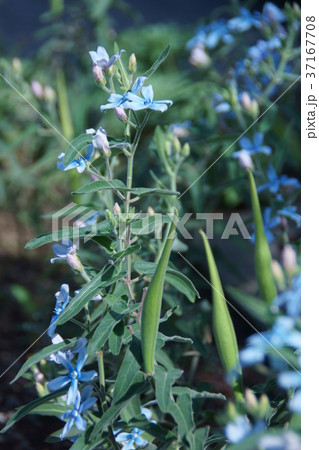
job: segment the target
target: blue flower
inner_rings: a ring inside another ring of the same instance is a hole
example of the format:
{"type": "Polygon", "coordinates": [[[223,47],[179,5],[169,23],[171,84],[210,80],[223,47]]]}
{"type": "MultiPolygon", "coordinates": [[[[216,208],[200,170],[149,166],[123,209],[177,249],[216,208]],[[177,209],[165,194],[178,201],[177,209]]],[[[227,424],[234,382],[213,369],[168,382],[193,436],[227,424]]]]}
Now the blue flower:
{"type": "Polygon", "coordinates": [[[195,35],[191,40],[187,42],[186,47],[187,49],[191,49],[199,45],[205,46],[209,49],[215,48],[218,44],[221,41],[225,43],[229,43],[233,41],[234,37],[230,33],[225,20],[221,19],[222,20],[212,22],[209,25],[198,28],[195,35]]]}
{"type": "Polygon", "coordinates": [[[173,103],[171,100],[165,100],[153,101],[154,95],[152,84],[148,86],[143,87],[141,91],[144,99],[130,92],[127,93],[127,97],[129,101],[125,105],[126,108],[136,111],[144,109],[149,109],[162,112],[166,111],[173,103]]]}
{"type": "Polygon", "coordinates": [[[272,305],[276,308],[284,308],[287,314],[291,317],[299,317],[301,313],[301,278],[300,273],[293,278],[292,283],[292,288],[285,291],[279,294],[274,300],[272,305]]]}
{"type": "Polygon", "coordinates": [[[251,60],[252,67],[256,69],[261,61],[263,61],[275,51],[276,49],[281,48],[281,42],[278,37],[274,37],[268,41],[258,40],[256,45],[251,47],[248,51],[248,55],[251,60]]]}
{"type": "Polygon", "coordinates": [[[62,352],[57,352],[57,356],[60,362],[69,372],[68,375],[60,376],[48,382],[47,386],[50,391],[54,391],[59,389],[69,384],[71,385],[67,393],[67,404],[71,404],[75,402],[78,391],[78,382],[89,382],[93,380],[98,375],[95,370],[91,370],[87,372],[82,372],[82,369],[85,364],[87,358],[86,351],[86,346],[82,345],[79,351],[77,361],[75,367],[72,364],[65,356],[62,352]]]}
{"type": "Polygon", "coordinates": [[[56,322],[59,317],[65,309],[71,299],[69,295],[69,286],[68,284],[64,284],[62,285],[61,286],[60,291],[55,294],[56,299],[56,303],[51,321],[48,331],[48,335],[51,339],[54,336],[56,327],[56,322]]]}
{"type": "Polygon", "coordinates": [[[241,32],[243,32],[248,30],[252,27],[260,28],[261,27],[261,23],[259,18],[257,18],[256,14],[251,14],[249,10],[243,7],[239,9],[240,11],[240,16],[230,19],[227,24],[229,29],[232,31],[241,32]]]}
{"type": "Polygon", "coordinates": [[[141,89],[147,78],[148,77],[142,76],[136,79],[130,91],[129,91],[124,94],[123,95],[119,94],[112,93],[108,99],[109,103],[105,105],[101,105],[100,110],[102,112],[109,109],[114,109],[112,108],[118,107],[127,108],[128,98],[128,93],[130,92],[133,94],[135,94],[141,89]]]}
{"type": "Polygon", "coordinates": [[[297,209],[297,207],[295,206],[287,206],[289,207],[284,207],[280,210],[278,212],[279,215],[289,218],[297,224],[298,228],[300,228],[301,224],[301,218],[300,214],[296,213],[297,209]]]}
{"type": "Polygon", "coordinates": [[[231,111],[231,107],[229,103],[225,101],[224,97],[219,93],[215,93],[213,96],[212,103],[213,101],[213,106],[217,114],[223,114],[228,113],[231,111]]]}
{"type": "Polygon", "coordinates": [[[57,163],[57,168],[58,170],[67,171],[76,168],[78,172],[78,173],[82,173],[86,168],[86,164],[91,160],[94,154],[95,150],[92,144],[87,147],[87,152],[85,156],[81,156],[77,158],[72,161],[66,166],[63,165],[63,161],[65,154],[62,152],[58,157],[59,161],[57,163]]]}
{"type": "Polygon", "coordinates": [[[65,240],[61,240],[61,244],[55,244],[51,247],[53,251],[56,256],[55,258],[51,258],[50,261],[52,264],[57,260],[67,260],[67,256],[72,253],[72,255],[76,253],[76,245],[69,239],[65,240]]]}
{"type": "Polygon", "coordinates": [[[97,399],[96,397],[91,397],[92,392],[93,390],[92,386],[87,386],[83,389],[82,396],[82,401],[81,398],[80,392],[77,393],[73,407],[73,409],[65,412],[61,417],[62,420],[67,420],[67,421],[60,436],[61,440],[65,438],[73,426],[74,424],[77,429],[81,432],[85,431],[86,427],[86,420],[81,415],[91,408],[96,403],[97,399]]]}
{"type": "Polygon", "coordinates": [[[270,2],[266,2],[264,5],[263,9],[263,13],[262,15],[264,20],[267,22],[271,24],[277,24],[286,21],[286,17],[280,8],[279,8],[274,4],[270,2]]]}
{"type": "Polygon", "coordinates": [[[142,438],[141,435],[145,432],[135,427],[130,433],[124,432],[119,433],[116,437],[115,440],[123,446],[122,449],[125,450],[133,450],[136,448],[144,448],[148,445],[148,441],[142,438]]]}
{"type": "MultiPolygon", "coordinates": [[[[271,155],[272,150],[269,146],[261,145],[263,144],[264,134],[260,132],[256,132],[254,136],[252,140],[251,140],[246,137],[242,137],[239,141],[240,147],[241,145],[241,150],[246,150],[251,156],[255,154],[262,153],[267,155],[271,155]]],[[[237,152],[233,154],[234,156],[237,152]]]]}
{"type": "Polygon", "coordinates": [[[292,189],[296,189],[300,188],[300,184],[298,180],[295,178],[289,178],[285,175],[281,175],[279,178],[273,166],[271,165],[270,165],[267,171],[267,175],[269,180],[269,182],[261,186],[256,191],[260,192],[266,189],[267,189],[273,194],[278,194],[279,190],[281,186],[288,187],[292,189]]]}
{"type": "MultiPolygon", "coordinates": [[[[267,241],[269,242],[273,242],[275,238],[271,230],[272,229],[278,226],[281,222],[281,221],[280,217],[276,215],[272,219],[271,216],[271,208],[267,207],[264,212],[264,228],[266,236],[267,241]]],[[[251,241],[255,243],[255,233],[252,233],[251,237],[251,241]]]]}
{"type": "Polygon", "coordinates": [[[102,70],[107,71],[116,61],[116,60],[120,58],[122,52],[126,51],[124,49],[120,50],[120,52],[110,58],[104,47],[100,46],[98,46],[97,51],[90,51],[89,53],[93,63],[94,64],[100,67],[102,70]]]}
{"type": "Polygon", "coordinates": [[[257,422],[253,427],[249,421],[246,416],[237,416],[234,421],[227,424],[225,428],[225,433],[227,440],[233,444],[238,443],[242,441],[251,434],[256,433],[260,431],[265,428],[265,423],[262,421],[257,422]]]}

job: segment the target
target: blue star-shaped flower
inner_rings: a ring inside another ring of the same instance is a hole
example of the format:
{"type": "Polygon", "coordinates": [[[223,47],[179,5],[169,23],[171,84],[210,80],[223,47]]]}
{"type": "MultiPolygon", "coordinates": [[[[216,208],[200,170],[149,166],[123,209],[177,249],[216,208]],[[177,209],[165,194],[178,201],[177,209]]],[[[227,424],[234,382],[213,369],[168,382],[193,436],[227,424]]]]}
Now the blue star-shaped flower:
{"type": "Polygon", "coordinates": [[[87,386],[83,389],[82,396],[82,401],[81,398],[80,392],[77,392],[76,398],[72,410],[69,410],[62,414],[61,419],[67,421],[60,436],[61,440],[65,438],[73,426],[74,424],[77,429],[81,432],[85,431],[86,427],[86,420],[81,415],[91,408],[96,403],[97,399],[96,397],[91,397],[92,392],[93,390],[92,386],[87,386]]]}
{"type": "Polygon", "coordinates": [[[68,239],[67,240],[63,240],[62,239],[61,244],[55,244],[51,247],[56,257],[50,259],[50,262],[53,263],[57,260],[67,260],[67,257],[69,254],[74,255],[76,252],[76,245],[73,244],[72,240],[68,239]]]}
{"type": "Polygon", "coordinates": [[[115,108],[116,107],[122,107],[123,109],[127,108],[128,98],[128,93],[130,92],[133,94],[135,94],[141,89],[147,78],[148,77],[142,76],[136,79],[130,91],[124,94],[123,95],[119,94],[112,93],[108,99],[109,103],[100,107],[100,111],[102,112],[106,110],[115,108]]]}
{"type": "Polygon", "coordinates": [[[266,2],[264,5],[263,9],[263,13],[262,15],[264,20],[267,22],[271,24],[277,24],[286,21],[286,17],[280,8],[279,8],[274,4],[270,2],[266,2]]]}
{"type": "MultiPolygon", "coordinates": [[[[264,218],[263,223],[264,221],[264,227],[266,238],[268,242],[273,242],[275,238],[271,230],[277,226],[281,223],[281,221],[280,217],[276,215],[272,219],[271,216],[271,208],[267,207],[269,208],[265,208],[264,214],[264,218]]],[[[251,241],[255,243],[255,233],[252,233],[251,237],[251,241]]]]}
{"type": "Polygon", "coordinates": [[[289,187],[292,189],[296,189],[300,188],[300,184],[298,180],[295,178],[289,178],[285,175],[281,175],[279,178],[273,166],[271,164],[268,169],[267,174],[269,181],[269,182],[261,186],[257,189],[257,192],[260,192],[266,189],[267,189],[273,194],[278,194],[279,190],[281,186],[289,187]]]}
{"type": "Polygon", "coordinates": [[[89,53],[92,60],[93,64],[98,65],[102,70],[107,71],[116,61],[116,60],[120,58],[122,52],[126,51],[124,49],[120,50],[120,52],[110,58],[104,47],[98,45],[96,53],[95,51],[90,51],[89,53]]]}
{"type": "Polygon", "coordinates": [[[72,161],[66,166],[63,165],[63,161],[65,154],[62,152],[58,157],[58,158],[57,167],[58,170],[67,171],[76,168],[78,172],[78,173],[82,173],[86,168],[86,164],[91,160],[94,154],[95,150],[92,144],[87,147],[87,152],[85,156],[81,156],[77,158],[72,161]]]}
{"type": "Polygon", "coordinates": [[[64,284],[62,285],[61,286],[60,291],[55,294],[56,299],[56,303],[51,321],[48,331],[48,336],[52,339],[55,333],[56,326],[56,322],[59,317],[65,309],[71,299],[69,295],[69,286],[68,284],[64,284]]]}
{"type": "MultiPolygon", "coordinates": [[[[263,144],[264,134],[260,132],[256,132],[254,136],[252,140],[251,140],[246,137],[242,137],[239,141],[240,147],[241,145],[241,150],[244,150],[248,152],[251,156],[255,154],[262,153],[267,155],[271,155],[272,150],[269,146],[261,145],[263,144]]],[[[237,152],[236,152],[232,155],[235,156],[237,152]]]]}
{"type": "Polygon", "coordinates": [[[91,370],[87,372],[82,372],[82,369],[85,364],[87,357],[86,350],[86,346],[81,346],[78,355],[77,361],[75,367],[73,365],[65,356],[62,352],[57,352],[57,356],[60,362],[69,372],[68,375],[60,376],[54,379],[47,383],[47,386],[50,391],[54,391],[59,389],[69,384],[71,385],[67,393],[67,404],[71,404],[75,402],[78,391],[78,382],[89,382],[96,378],[98,374],[95,370],[91,370]]]}
{"type": "Polygon", "coordinates": [[[273,301],[273,305],[278,308],[284,308],[287,314],[291,317],[299,317],[301,313],[301,277],[298,273],[293,279],[291,288],[279,294],[273,301]]]}
{"type": "Polygon", "coordinates": [[[139,429],[135,427],[130,433],[124,432],[119,433],[116,437],[116,442],[120,443],[123,447],[122,446],[122,450],[133,450],[137,448],[144,448],[148,445],[148,441],[140,437],[142,433],[143,435],[144,431],[139,429]]]}
{"type": "Polygon", "coordinates": [[[297,224],[298,228],[300,228],[301,224],[301,216],[295,211],[297,211],[297,207],[295,206],[286,206],[288,207],[284,207],[280,210],[278,212],[279,215],[289,218],[297,224]]]}
{"type": "Polygon", "coordinates": [[[143,87],[141,91],[144,99],[130,92],[127,93],[127,97],[129,101],[126,104],[126,108],[131,109],[135,111],[146,109],[163,112],[167,110],[173,103],[171,100],[165,100],[153,101],[154,95],[152,84],[148,86],[143,87]]]}

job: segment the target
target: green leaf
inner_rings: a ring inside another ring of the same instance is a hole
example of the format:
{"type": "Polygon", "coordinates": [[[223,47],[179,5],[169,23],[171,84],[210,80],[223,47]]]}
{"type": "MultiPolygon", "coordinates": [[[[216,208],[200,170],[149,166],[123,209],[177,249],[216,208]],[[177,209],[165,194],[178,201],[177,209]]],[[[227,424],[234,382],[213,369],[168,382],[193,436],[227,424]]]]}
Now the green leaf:
{"type": "Polygon", "coordinates": [[[134,305],[128,308],[126,303],[120,300],[115,303],[112,308],[100,322],[95,331],[93,336],[89,342],[87,351],[89,355],[93,355],[102,348],[109,337],[114,327],[132,310],[136,309],[138,305],[134,305]]]}
{"type": "Polygon", "coordinates": [[[99,448],[101,448],[102,447],[98,447],[103,444],[107,439],[107,435],[108,434],[104,433],[102,435],[95,439],[91,439],[91,434],[93,430],[93,426],[89,425],[86,429],[74,443],[70,448],[70,450],[91,450],[99,448]]]}
{"type": "Polygon", "coordinates": [[[188,433],[186,437],[190,445],[190,449],[193,450],[202,450],[208,448],[205,444],[208,436],[209,430],[209,426],[201,428],[195,430],[188,433]]]}
{"type": "Polygon", "coordinates": [[[177,402],[173,403],[172,401],[170,404],[169,412],[173,417],[178,426],[178,434],[181,442],[186,443],[186,436],[190,434],[195,428],[191,398],[186,394],[182,394],[184,395],[178,396],[177,402]]]}
{"type": "Polygon", "coordinates": [[[70,145],[67,149],[64,156],[63,163],[64,167],[80,156],[79,153],[90,144],[92,144],[92,135],[88,134],[85,133],[80,135],[73,140],[70,145]]]}
{"type": "Polygon", "coordinates": [[[74,346],[77,338],[72,338],[74,339],[68,340],[68,339],[60,343],[48,346],[44,348],[29,358],[23,365],[15,377],[10,383],[14,383],[18,379],[30,368],[41,360],[46,358],[50,355],[59,351],[66,350],[74,346]]]}
{"type": "Polygon", "coordinates": [[[69,405],[64,404],[60,404],[49,402],[38,406],[32,410],[32,414],[35,414],[45,416],[54,416],[60,418],[64,412],[71,409],[69,405]]]}
{"type": "Polygon", "coordinates": [[[159,332],[158,333],[157,339],[160,340],[162,340],[164,342],[173,341],[171,342],[187,343],[192,344],[193,342],[193,340],[189,338],[182,337],[177,335],[171,336],[165,336],[163,333],[159,332]]]}
{"type": "Polygon", "coordinates": [[[135,336],[133,336],[131,345],[127,350],[122,363],[119,371],[117,377],[114,387],[113,402],[116,403],[120,401],[125,395],[132,385],[134,378],[139,370],[142,364],[141,341],[135,336]]]}
{"type": "Polygon", "coordinates": [[[113,421],[117,418],[121,411],[134,396],[142,393],[149,387],[149,383],[146,382],[144,376],[142,372],[137,372],[133,380],[129,389],[121,400],[121,401],[113,403],[103,415],[97,424],[96,424],[91,437],[94,439],[98,433],[102,432],[102,430],[113,424],[113,421]]]}
{"type": "Polygon", "coordinates": [[[110,237],[106,236],[95,236],[91,239],[95,242],[102,246],[108,254],[112,254],[116,245],[116,242],[111,239],[110,237]]]}
{"type": "MultiPolygon", "coordinates": [[[[171,286],[175,288],[187,297],[190,302],[194,303],[197,296],[199,299],[199,294],[192,282],[182,273],[169,267],[168,267],[165,275],[165,279],[171,286]]],[[[139,273],[145,275],[153,274],[155,272],[157,265],[156,263],[152,263],[141,261],[137,261],[134,265],[135,270],[139,273]]]]}
{"type": "Polygon", "coordinates": [[[177,369],[173,368],[166,370],[162,367],[157,365],[155,368],[155,381],[156,397],[159,407],[163,413],[168,413],[170,410],[170,404],[172,403],[171,390],[173,385],[178,378],[180,378],[184,371],[177,369]]]}
{"type": "Polygon", "coordinates": [[[159,57],[154,63],[151,67],[151,68],[146,71],[143,75],[149,78],[150,78],[152,74],[156,71],[161,64],[167,57],[170,51],[170,45],[168,45],[159,57]]]}
{"type": "Polygon", "coordinates": [[[123,320],[122,322],[121,320],[113,329],[109,337],[109,348],[111,352],[115,356],[119,354],[122,346],[125,329],[123,320]]]}
{"type": "Polygon", "coordinates": [[[126,249],[119,252],[113,254],[112,257],[113,260],[116,261],[130,254],[134,253],[141,248],[141,245],[138,243],[132,245],[126,249]]]}
{"type": "Polygon", "coordinates": [[[61,241],[63,239],[74,239],[80,237],[85,237],[93,232],[98,235],[111,234],[113,230],[113,228],[109,221],[105,220],[97,224],[93,228],[90,226],[80,228],[74,227],[66,227],[62,228],[55,232],[43,234],[31,240],[26,244],[25,249],[34,249],[46,244],[53,242],[61,241]]]}
{"type": "Polygon", "coordinates": [[[150,422],[144,419],[144,420],[141,419],[137,416],[144,417],[140,415],[140,410],[136,415],[136,416],[132,418],[129,423],[130,426],[139,428],[151,435],[161,440],[162,441],[166,441],[166,442],[173,439],[176,439],[176,435],[170,431],[159,426],[158,424],[150,422]]]}
{"type": "Polygon", "coordinates": [[[69,305],[60,316],[57,321],[57,324],[61,324],[65,323],[79,313],[82,309],[100,289],[104,288],[110,285],[124,277],[124,273],[114,273],[115,269],[112,269],[112,266],[106,265],[103,269],[88,282],[73,299],[69,305]]]}
{"type": "Polygon", "coordinates": [[[171,223],[171,220],[168,215],[156,214],[152,216],[148,216],[142,219],[138,219],[133,222],[132,221],[131,230],[132,234],[138,235],[142,235],[149,234],[153,232],[156,225],[162,225],[166,223],[171,223]]]}
{"type": "Polygon", "coordinates": [[[66,392],[67,388],[65,387],[47,395],[34,400],[26,405],[19,408],[18,409],[16,413],[12,416],[10,418],[6,425],[1,431],[1,434],[5,432],[10,428],[18,421],[28,414],[34,409],[42,404],[46,403],[50,400],[58,397],[62,395],[66,392]]]}
{"type": "Polygon", "coordinates": [[[96,192],[102,190],[110,189],[121,190],[121,191],[126,189],[126,187],[124,183],[120,180],[114,179],[116,180],[106,181],[107,180],[103,181],[102,180],[93,182],[85,185],[81,187],[72,193],[74,195],[82,194],[86,194],[96,192]]]}
{"type": "Polygon", "coordinates": [[[173,387],[172,390],[172,394],[175,395],[181,395],[186,394],[190,396],[192,398],[206,398],[222,400],[226,401],[226,397],[222,394],[218,393],[212,393],[205,391],[200,392],[187,387],[183,387],[177,386],[179,387],[173,387]]]}

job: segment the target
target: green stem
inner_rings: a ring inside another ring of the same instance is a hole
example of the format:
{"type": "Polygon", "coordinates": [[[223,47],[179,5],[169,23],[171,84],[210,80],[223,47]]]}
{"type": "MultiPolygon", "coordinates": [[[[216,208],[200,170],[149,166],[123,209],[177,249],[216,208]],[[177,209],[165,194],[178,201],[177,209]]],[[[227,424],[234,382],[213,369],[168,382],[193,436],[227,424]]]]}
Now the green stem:
{"type": "Polygon", "coordinates": [[[104,367],[103,350],[102,350],[97,353],[98,362],[99,374],[99,379],[100,387],[102,398],[102,406],[103,412],[105,412],[107,408],[106,396],[105,383],[105,374],[104,367]]]}

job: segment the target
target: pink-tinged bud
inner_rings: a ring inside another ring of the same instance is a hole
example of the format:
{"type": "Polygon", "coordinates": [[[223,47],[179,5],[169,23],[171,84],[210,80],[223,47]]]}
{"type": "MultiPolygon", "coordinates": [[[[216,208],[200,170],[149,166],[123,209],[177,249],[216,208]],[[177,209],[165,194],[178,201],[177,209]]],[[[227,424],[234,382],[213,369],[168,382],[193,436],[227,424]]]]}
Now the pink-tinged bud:
{"type": "Polygon", "coordinates": [[[33,369],[33,374],[35,381],[40,383],[44,381],[44,376],[42,372],[40,372],[40,370],[35,366],[33,369]]]}
{"type": "Polygon", "coordinates": [[[242,150],[236,153],[238,154],[234,155],[238,158],[238,161],[240,165],[243,169],[248,170],[253,169],[253,162],[249,153],[245,150],[242,150]]]}
{"type": "Polygon", "coordinates": [[[106,80],[104,76],[103,71],[100,66],[96,65],[98,64],[93,64],[92,72],[96,83],[99,87],[104,86],[105,86],[106,82],[106,80]]]}
{"type": "Polygon", "coordinates": [[[12,64],[13,69],[18,75],[22,74],[23,70],[23,68],[21,60],[19,58],[15,57],[14,59],[13,57],[12,64]]]}
{"type": "Polygon", "coordinates": [[[43,97],[43,88],[41,84],[36,80],[33,80],[31,83],[31,90],[35,97],[39,99],[42,99],[43,97]]]}
{"type": "Polygon", "coordinates": [[[130,73],[135,73],[136,71],[136,65],[137,65],[136,61],[136,57],[134,53],[132,53],[129,59],[129,63],[128,68],[130,73]]]}
{"type": "Polygon", "coordinates": [[[116,202],[114,205],[113,209],[113,213],[116,215],[122,214],[121,213],[121,209],[118,203],[116,202]]]}
{"type": "Polygon", "coordinates": [[[54,102],[55,98],[56,98],[56,94],[54,90],[53,90],[51,86],[45,86],[44,89],[44,93],[43,91],[44,98],[46,101],[46,102],[50,103],[54,102]]]}
{"type": "Polygon", "coordinates": [[[123,108],[119,107],[115,107],[114,110],[114,112],[116,116],[119,120],[123,122],[127,122],[128,121],[128,117],[123,108]]]}
{"type": "Polygon", "coordinates": [[[107,132],[101,127],[99,127],[95,134],[92,138],[92,143],[94,148],[99,150],[101,154],[103,154],[107,157],[111,156],[110,155],[110,150],[109,143],[107,137],[107,132]]]}
{"type": "Polygon", "coordinates": [[[291,245],[287,244],[284,248],[281,255],[282,259],[282,262],[285,270],[288,275],[294,275],[296,271],[297,265],[297,255],[295,251],[291,245]]]}
{"type": "Polygon", "coordinates": [[[243,92],[241,98],[241,103],[243,108],[247,111],[249,111],[251,107],[252,101],[252,100],[248,93],[247,92],[243,92]]]}
{"type": "Polygon", "coordinates": [[[210,63],[210,59],[206,52],[205,51],[204,46],[198,42],[192,50],[190,55],[189,62],[196,67],[204,67],[209,65],[210,63]]]}
{"type": "Polygon", "coordinates": [[[67,262],[72,269],[76,271],[81,272],[83,271],[83,266],[80,260],[77,255],[76,250],[76,246],[73,246],[73,249],[69,252],[67,253],[66,258],[67,262]]]}

